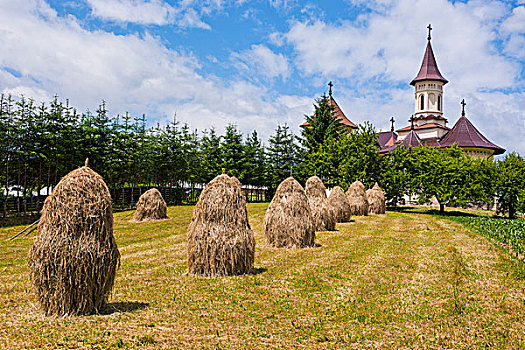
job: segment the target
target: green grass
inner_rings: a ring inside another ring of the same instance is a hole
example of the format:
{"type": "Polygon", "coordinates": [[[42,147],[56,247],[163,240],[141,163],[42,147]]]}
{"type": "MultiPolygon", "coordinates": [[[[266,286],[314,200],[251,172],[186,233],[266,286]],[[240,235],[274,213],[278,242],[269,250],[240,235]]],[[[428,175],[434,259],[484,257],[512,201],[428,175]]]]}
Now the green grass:
{"type": "Polygon", "coordinates": [[[493,239],[511,248],[511,253],[517,257],[525,255],[525,220],[521,219],[506,219],[498,217],[480,216],[456,216],[448,218],[454,221],[474,229],[486,237],[493,239]]]}
{"type": "Polygon", "coordinates": [[[193,210],[191,206],[169,207],[169,220],[145,223],[128,223],[130,212],[115,214],[115,234],[122,258],[108,314],[60,319],[43,317],[36,307],[28,276],[27,252],[32,242],[31,237],[5,241],[22,227],[0,228],[0,346],[9,349],[31,348],[158,349],[228,349],[299,348],[315,349],[368,348],[525,348],[525,281],[513,277],[507,254],[468,228],[445,218],[410,212],[389,212],[385,215],[355,218],[354,222],[337,225],[338,231],[317,233],[317,248],[288,250],[267,247],[262,230],[262,221],[267,204],[248,204],[248,210],[257,245],[254,275],[210,279],[186,275],[185,233],[193,210]]]}

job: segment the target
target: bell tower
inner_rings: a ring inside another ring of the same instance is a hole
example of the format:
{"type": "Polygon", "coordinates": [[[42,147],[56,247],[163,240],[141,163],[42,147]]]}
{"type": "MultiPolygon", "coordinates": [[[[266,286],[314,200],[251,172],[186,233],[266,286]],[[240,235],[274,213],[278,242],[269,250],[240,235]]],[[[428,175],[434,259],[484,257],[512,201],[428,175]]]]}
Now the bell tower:
{"type": "Polygon", "coordinates": [[[414,115],[416,120],[416,124],[420,125],[419,121],[429,116],[434,116],[443,118],[443,93],[444,85],[449,82],[440,74],[431,44],[431,32],[432,28],[429,23],[426,49],[418,75],[410,83],[415,89],[415,111],[414,115]]]}

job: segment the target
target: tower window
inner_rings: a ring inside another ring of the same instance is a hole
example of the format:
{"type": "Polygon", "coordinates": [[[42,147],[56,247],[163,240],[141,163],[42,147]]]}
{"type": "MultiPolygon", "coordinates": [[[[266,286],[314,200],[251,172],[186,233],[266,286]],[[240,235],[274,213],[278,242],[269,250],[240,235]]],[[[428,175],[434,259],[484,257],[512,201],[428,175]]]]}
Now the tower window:
{"type": "Polygon", "coordinates": [[[424,95],[421,95],[420,98],[420,110],[424,110],[424,95]]]}
{"type": "Polygon", "coordinates": [[[438,95],[437,103],[437,107],[438,111],[441,111],[441,95],[438,95]]]}

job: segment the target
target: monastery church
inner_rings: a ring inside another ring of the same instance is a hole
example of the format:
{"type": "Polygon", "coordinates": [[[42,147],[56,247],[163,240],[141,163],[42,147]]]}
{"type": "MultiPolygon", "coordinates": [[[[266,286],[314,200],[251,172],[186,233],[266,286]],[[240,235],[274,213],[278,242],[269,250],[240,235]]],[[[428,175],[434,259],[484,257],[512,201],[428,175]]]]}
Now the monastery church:
{"type": "MultiPolygon", "coordinates": [[[[466,116],[465,109],[466,102],[462,101],[462,114],[451,129],[447,126],[448,120],[443,115],[443,109],[444,87],[448,82],[439,71],[431,44],[431,28],[429,24],[428,29],[427,44],[422,63],[418,74],[410,83],[415,89],[414,93],[415,111],[409,120],[410,125],[394,131],[394,117],[390,120],[392,124],[391,130],[386,132],[380,132],[378,140],[381,148],[379,152],[383,154],[388,154],[396,147],[403,146],[407,148],[423,145],[435,147],[449,147],[455,144],[461,148],[465,153],[475,158],[491,159],[495,155],[503,154],[506,150],[491,142],[474,126],[466,116]]],[[[342,111],[333,97],[330,82],[329,102],[334,108],[334,116],[349,129],[357,129],[356,125],[349,120],[342,111]]],[[[308,126],[305,122],[302,127],[308,126]]]]}

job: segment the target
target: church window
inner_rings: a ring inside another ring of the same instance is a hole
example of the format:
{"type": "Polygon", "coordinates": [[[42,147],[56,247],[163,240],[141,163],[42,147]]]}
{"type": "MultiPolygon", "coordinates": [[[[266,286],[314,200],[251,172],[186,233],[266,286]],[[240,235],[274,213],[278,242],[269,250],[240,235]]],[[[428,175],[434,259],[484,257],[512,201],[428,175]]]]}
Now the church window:
{"type": "Polygon", "coordinates": [[[438,95],[437,104],[437,110],[440,111],[441,111],[441,95],[438,95]]]}
{"type": "Polygon", "coordinates": [[[424,95],[421,95],[420,98],[420,110],[424,110],[424,95]]]}

